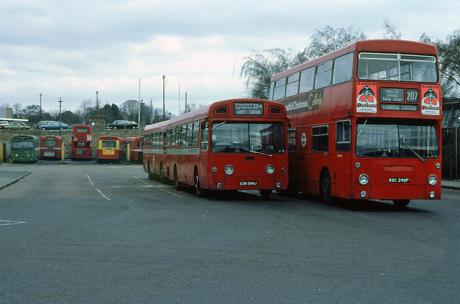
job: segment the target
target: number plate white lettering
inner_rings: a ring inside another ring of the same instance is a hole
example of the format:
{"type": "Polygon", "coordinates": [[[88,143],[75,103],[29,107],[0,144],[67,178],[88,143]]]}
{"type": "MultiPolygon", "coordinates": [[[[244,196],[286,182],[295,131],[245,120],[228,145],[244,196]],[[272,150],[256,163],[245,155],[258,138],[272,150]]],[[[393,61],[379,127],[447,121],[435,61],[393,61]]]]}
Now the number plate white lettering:
{"type": "Polygon", "coordinates": [[[390,177],[388,180],[389,183],[409,183],[410,179],[408,178],[402,178],[390,177]]]}
{"type": "Polygon", "coordinates": [[[240,186],[257,186],[257,182],[255,181],[240,181],[240,186]]]}

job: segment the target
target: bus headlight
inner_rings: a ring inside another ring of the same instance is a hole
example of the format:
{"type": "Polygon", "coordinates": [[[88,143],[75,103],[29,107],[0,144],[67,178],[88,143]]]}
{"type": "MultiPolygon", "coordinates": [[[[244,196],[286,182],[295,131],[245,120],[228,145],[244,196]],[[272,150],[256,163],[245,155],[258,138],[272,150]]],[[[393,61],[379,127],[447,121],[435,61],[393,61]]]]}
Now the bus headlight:
{"type": "Polygon", "coordinates": [[[359,175],[359,180],[358,178],[359,184],[363,185],[367,185],[369,180],[367,175],[366,174],[363,174],[359,175]]]}
{"type": "Polygon", "coordinates": [[[232,175],[234,173],[234,169],[232,165],[226,165],[224,168],[225,173],[228,175],[232,175]]]}
{"type": "Polygon", "coordinates": [[[272,174],[276,171],[275,170],[274,166],[270,164],[271,165],[267,165],[265,169],[266,173],[271,175],[272,174]]]}
{"type": "Polygon", "coordinates": [[[437,184],[437,177],[435,175],[431,175],[429,176],[428,177],[428,184],[433,186],[437,184]]]}

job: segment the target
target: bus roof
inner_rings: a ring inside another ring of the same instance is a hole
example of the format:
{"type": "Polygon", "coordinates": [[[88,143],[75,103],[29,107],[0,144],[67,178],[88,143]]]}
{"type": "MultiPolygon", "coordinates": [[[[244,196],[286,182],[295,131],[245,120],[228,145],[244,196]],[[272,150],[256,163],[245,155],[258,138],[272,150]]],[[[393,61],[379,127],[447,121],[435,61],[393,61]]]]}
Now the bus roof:
{"type": "Polygon", "coordinates": [[[231,99],[219,101],[214,102],[208,105],[200,107],[200,108],[194,111],[183,114],[173,118],[169,120],[146,126],[143,132],[149,132],[153,130],[162,130],[166,129],[171,126],[180,123],[187,123],[201,119],[212,115],[214,108],[218,107],[223,104],[231,102],[264,102],[277,103],[279,102],[269,101],[265,99],[249,98],[240,98],[236,99],[231,99]]]}
{"type": "Polygon", "coordinates": [[[401,40],[392,40],[381,39],[377,40],[361,40],[353,43],[345,47],[301,64],[276,74],[272,75],[272,81],[274,81],[305,69],[319,64],[323,62],[354,51],[363,52],[361,51],[389,53],[393,52],[423,55],[430,55],[437,56],[437,51],[436,46],[433,45],[415,41],[401,40]]]}

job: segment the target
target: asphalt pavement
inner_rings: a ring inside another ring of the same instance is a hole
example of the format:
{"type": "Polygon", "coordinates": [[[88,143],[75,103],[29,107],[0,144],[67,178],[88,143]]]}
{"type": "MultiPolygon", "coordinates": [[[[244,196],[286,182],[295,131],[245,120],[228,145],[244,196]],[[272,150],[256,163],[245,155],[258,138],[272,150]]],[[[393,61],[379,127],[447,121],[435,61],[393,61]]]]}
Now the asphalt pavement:
{"type": "Polygon", "coordinates": [[[32,172],[28,175],[0,192],[0,303],[298,303],[458,303],[460,280],[460,191],[444,189],[442,201],[413,201],[406,210],[395,210],[390,203],[370,202],[362,206],[351,204],[335,206],[322,204],[309,198],[280,196],[266,202],[256,193],[230,193],[197,198],[188,190],[178,191],[171,186],[148,180],[140,165],[119,165],[70,162],[66,165],[51,164],[5,165],[2,170],[32,172]]]}

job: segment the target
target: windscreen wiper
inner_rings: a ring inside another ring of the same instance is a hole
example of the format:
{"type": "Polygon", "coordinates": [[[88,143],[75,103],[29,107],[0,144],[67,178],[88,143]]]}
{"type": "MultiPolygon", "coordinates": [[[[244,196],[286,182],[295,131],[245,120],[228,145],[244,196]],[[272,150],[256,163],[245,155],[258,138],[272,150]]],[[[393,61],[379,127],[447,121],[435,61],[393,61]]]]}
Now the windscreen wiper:
{"type": "Polygon", "coordinates": [[[214,125],[212,125],[214,126],[210,129],[213,130],[225,124],[226,124],[225,120],[224,122],[214,125]]]}
{"type": "Polygon", "coordinates": [[[274,155],[266,153],[265,153],[252,150],[248,151],[251,153],[263,155],[271,157],[274,155]]]}
{"type": "Polygon", "coordinates": [[[405,140],[403,136],[401,136],[401,143],[408,149],[423,162],[425,162],[424,158],[422,157],[414,150],[408,145],[405,142],[405,140]]]}

